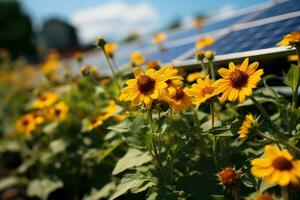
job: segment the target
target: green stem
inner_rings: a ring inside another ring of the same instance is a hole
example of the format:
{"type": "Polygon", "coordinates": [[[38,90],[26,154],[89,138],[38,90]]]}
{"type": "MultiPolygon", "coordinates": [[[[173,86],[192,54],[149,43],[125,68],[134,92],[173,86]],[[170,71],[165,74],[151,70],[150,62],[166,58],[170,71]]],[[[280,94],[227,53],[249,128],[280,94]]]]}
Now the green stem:
{"type": "MultiPolygon", "coordinates": [[[[214,134],[213,148],[212,146],[213,153],[214,163],[216,166],[217,162],[217,155],[216,151],[217,147],[217,138],[214,134]]],[[[210,105],[210,109],[212,121],[211,128],[215,127],[214,126],[214,116],[215,118],[214,113],[214,106],[213,102],[210,102],[209,105],[210,105]]]]}
{"type": "Polygon", "coordinates": [[[211,60],[208,60],[209,65],[210,69],[210,74],[213,81],[215,81],[215,75],[214,68],[213,64],[211,60]]]}
{"type": "Polygon", "coordinates": [[[214,125],[214,116],[215,118],[214,111],[214,107],[213,102],[209,102],[211,103],[208,105],[210,105],[210,109],[212,121],[212,125],[211,125],[213,129],[214,125]]]}
{"type": "Polygon", "coordinates": [[[102,51],[106,60],[111,71],[113,76],[114,81],[117,87],[119,92],[121,91],[121,89],[118,83],[117,79],[117,75],[113,67],[112,63],[111,63],[109,58],[107,54],[106,54],[104,49],[102,49],[102,51]]]}
{"type": "Polygon", "coordinates": [[[271,137],[267,135],[266,135],[259,130],[257,130],[258,135],[260,135],[260,136],[269,140],[275,143],[278,143],[283,145],[287,148],[293,151],[295,154],[300,155],[300,149],[295,146],[292,145],[286,141],[280,138],[277,138],[271,137]]]}
{"type": "Polygon", "coordinates": [[[233,192],[234,200],[240,200],[240,198],[239,189],[236,187],[234,187],[233,192]]]}
{"type": "Polygon", "coordinates": [[[204,60],[200,60],[200,64],[202,68],[202,72],[203,70],[205,74],[208,74],[208,70],[207,67],[206,67],[204,62],[202,61],[204,60]]]}
{"type": "MultiPolygon", "coordinates": [[[[297,107],[298,99],[298,97],[299,81],[300,80],[298,80],[293,96],[293,102],[292,104],[294,109],[298,108],[297,107]]],[[[296,45],[296,50],[298,57],[298,66],[300,69],[300,45],[296,45]]]]}
{"type": "Polygon", "coordinates": [[[279,128],[275,125],[273,123],[269,115],[264,108],[253,96],[249,96],[249,97],[259,110],[263,116],[269,126],[269,127],[271,130],[272,134],[274,134],[275,132],[275,134],[280,136],[281,138],[285,138],[285,135],[284,134],[280,132],[279,128]]]}
{"type": "Polygon", "coordinates": [[[271,122],[271,119],[269,115],[263,107],[253,96],[249,96],[249,97],[259,110],[265,119],[269,122],[271,122]]]}
{"type": "Polygon", "coordinates": [[[148,117],[150,130],[151,138],[151,146],[152,150],[149,152],[151,153],[153,157],[156,161],[158,165],[158,167],[162,177],[165,181],[167,183],[171,184],[171,183],[167,175],[166,174],[164,167],[161,160],[161,156],[160,145],[161,145],[160,136],[158,136],[158,141],[157,143],[155,139],[156,138],[156,134],[154,133],[153,124],[152,110],[148,110],[148,117]],[[158,142],[158,147],[157,148],[157,144],[158,142]]]}
{"type": "Polygon", "coordinates": [[[288,189],[287,187],[281,187],[281,192],[282,200],[289,200],[289,196],[288,189]]]}

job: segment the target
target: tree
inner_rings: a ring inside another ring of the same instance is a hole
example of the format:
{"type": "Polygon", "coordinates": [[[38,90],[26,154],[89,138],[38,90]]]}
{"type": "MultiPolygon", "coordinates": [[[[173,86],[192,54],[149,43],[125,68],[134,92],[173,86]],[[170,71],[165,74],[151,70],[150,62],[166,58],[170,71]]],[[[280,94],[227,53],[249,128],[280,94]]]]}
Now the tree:
{"type": "Polygon", "coordinates": [[[0,37],[0,48],[4,48],[8,50],[14,56],[23,55],[27,55],[31,54],[35,52],[34,42],[34,35],[30,18],[25,14],[23,12],[19,2],[12,0],[4,0],[0,2],[0,22],[1,26],[0,37]]]}

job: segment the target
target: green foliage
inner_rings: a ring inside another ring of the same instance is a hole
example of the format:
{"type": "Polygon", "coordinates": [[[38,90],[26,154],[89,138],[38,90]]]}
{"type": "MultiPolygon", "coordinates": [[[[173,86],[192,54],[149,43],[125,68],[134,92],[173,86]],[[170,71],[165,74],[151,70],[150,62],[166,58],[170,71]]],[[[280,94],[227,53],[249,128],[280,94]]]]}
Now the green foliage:
{"type": "Polygon", "coordinates": [[[52,192],[59,188],[63,187],[63,183],[61,181],[48,179],[49,178],[42,178],[44,179],[39,179],[33,180],[29,183],[27,191],[28,196],[33,197],[38,197],[43,200],[46,200],[50,194],[52,192]]]}

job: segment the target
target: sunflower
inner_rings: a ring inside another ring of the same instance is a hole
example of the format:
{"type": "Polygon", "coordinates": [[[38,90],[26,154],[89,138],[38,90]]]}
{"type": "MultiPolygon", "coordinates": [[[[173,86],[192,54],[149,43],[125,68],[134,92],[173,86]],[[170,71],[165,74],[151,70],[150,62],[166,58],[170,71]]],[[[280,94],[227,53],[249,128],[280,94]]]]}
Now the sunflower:
{"type": "Polygon", "coordinates": [[[139,66],[144,64],[145,62],[145,58],[140,52],[136,51],[134,51],[131,55],[131,56],[130,60],[133,65],[135,66],[139,66]]]}
{"type": "Polygon", "coordinates": [[[69,109],[69,108],[64,102],[60,102],[54,105],[50,108],[49,109],[49,118],[56,121],[60,121],[65,119],[68,113],[69,109]]]}
{"type": "Polygon", "coordinates": [[[237,138],[242,139],[246,138],[253,124],[254,120],[254,118],[252,114],[247,114],[244,121],[243,121],[242,125],[239,130],[238,132],[239,136],[239,137],[237,138]]]}
{"type": "Polygon", "coordinates": [[[257,84],[260,80],[263,73],[263,69],[257,70],[259,63],[255,62],[248,66],[249,60],[247,57],[240,66],[236,66],[233,62],[229,63],[229,69],[224,68],[218,69],[218,73],[223,77],[214,83],[214,87],[216,87],[216,93],[223,93],[219,100],[224,103],[227,99],[230,101],[234,101],[238,99],[240,102],[244,102],[246,96],[250,96],[252,93],[252,89],[256,87],[257,84]]]}
{"type": "Polygon", "coordinates": [[[195,73],[191,73],[186,77],[186,81],[190,83],[191,83],[197,80],[198,79],[202,79],[206,78],[206,76],[204,72],[193,72],[195,73]]]}
{"type": "Polygon", "coordinates": [[[163,32],[161,32],[156,34],[155,34],[151,40],[151,42],[156,44],[159,43],[160,43],[166,40],[167,39],[167,35],[163,32]]]}
{"type": "Polygon", "coordinates": [[[22,134],[29,135],[34,131],[36,130],[36,120],[33,114],[27,114],[23,116],[16,122],[16,128],[17,132],[22,134]]]}
{"type": "Polygon", "coordinates": [[[161,95],[164,89],[166,89],[168,85],[165,81],[166,81],[177,75],[175,74],[178,72],[175,70],[170,71],[170,73],[166,73],[166,69],[169,72],[165,67],[157,71],[153,69],[149,69],[145,72],[140,71],[142,70],[137,70],[134,72],[135,78],[130,80],[126,81],[127,86],[121,90],[120,101],[132,101],[134,106],[144,103],[147,108],[150,109],[152,104],[153,99],[158,99],[161,95]]]}
{"type": "Polygon", "coordinates": [[[50,92],[46,92],[42,94],[39,98],[34,101],[32,106],[34,107],[32,108],[37,108],[39,109],[51,106],[52,105],[58,100],[58,94],[54,92],[52,92],[48,91],[50,92]]]}
{"type": "Polygon", "coordinates": [[[119,47],[117,43],[106,43],[104,46],[104,51],[106,54],[108,56],[112,58],[113,56],[113,54],[118,48],[119,47]]]}
{"type": "Polygon", "coordinates": [[[300,45],[300,31],[296,32],[292,32],[284,36],[284,38],[276,45],[283,46],[296,46],[300,45]]]}
{"type": "Polygon", "coordinates": [[[216,89],[213,85],[211,79],[209,79],[209,75],[208,77],[207,75],[205,79],[198,79],[196,84],[193,84],[191,88],[187,89],[186,88],[186,92],[191,98],[192,96],[192,100],[195,105],[199,105],[205,102],[211,98],[216,95],[215,90],[216,89]]]}
{"type": "Polygon", "coordinates": [[[202,49],[213,44],[214,42],[214,38],[210,36],[209,36],[202,38],[196,42],[195,47],[198,49],[202,49]]]}
{"type": "Polygon", "coordinates": [[[274,195],[267,193],[259,193],[257,192],[250,195],[250,196],[245,199],[247,200],[279,200],[279,198],[274,195]]]}
{"type": "Polygon", "coordinates": [[[267,145],[264,150],[264,156],[261,158],[257,158],[251,161],[251,166],[252,164],[251,173],[258,178],[264,178],[265,181],[270,184],[277,183],[281,186],[286,186],[290,183],[295,184],[299,184],[300,172],[300,160],[294,160],[291,154],[286,150],[280,150],[277,146],[273,146],[267,145]]]}
{"type": "Polygon", "coordinates": [[[165,96],[164,100],[166,100],[172,109],[176,111],[184,111],[188,109],[192,105],[192,101],[191,97],[186,94],[186,88],[177,88],[174,96],[165,96]]]}

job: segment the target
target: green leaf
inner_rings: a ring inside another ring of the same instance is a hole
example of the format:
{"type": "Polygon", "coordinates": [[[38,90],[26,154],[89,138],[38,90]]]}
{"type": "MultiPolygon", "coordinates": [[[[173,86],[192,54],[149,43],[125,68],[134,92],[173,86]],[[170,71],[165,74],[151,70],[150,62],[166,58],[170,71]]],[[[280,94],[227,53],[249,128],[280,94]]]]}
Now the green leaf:
{"type": "Polygon", "coordinates": [[[129,174],[127,175],[123,178],[122,179],[120,183],[117,187],[115,192],[114,193],[109,199],[110,200],[116,199],[130,190],[132,193],[136,193],[141,192],[156,185],[157,184],[157,180],[153,177],[147,177],[144,175],[140,173],[135,173],[137,174],[129,174]]]}
{"type": "Polygon", "coordinates": [[[266,182],[263,180],[262,180],[260,184],[259,192],[263,193],[265,191],[268,189],[273,187],[277,185],[275,184],[270,184],[266,182]]]}
{"type": "Polygon", "coordinates": [[[50,148],[53,153],[55,154],[65,151],[65,150],[67,146],[66,142],[62,139],[58,139],[53,141],[49,144],[49,146],[50,148]]]}
{"type": "Polygon", "coordinates": [[[82,199],[84,200],[96,200],[105,199],[103,198],[107,199],[107,198],[112,192],[115,188],[116,187],[116,183],[115,182],[111,182],[107,184],[104,187],[99,190],[97,190],[93,188],[91,192],[91,194],[87,195],[82,199]]]}
{"type": "Polygon", "coordinates": [[[123,133],[128,131],[130,130],[130,126],[132,123],[132,121],[128,118],[119,123],[113,125],[107,128],[107,129],[115,131],[119,133],[123,133]]]}
{"type": "Polygon", "coordinates": [[[19,178],[18,178],[14,176],[10,176],[5,178],[4,178],[0,180],[0,191],[1,191],[7,188],[17,184],[19,183],[19,178]]]}
{"type": "Polygon", "coordinates": [[[293,94],[295,92],[297,87],[298,87],[299,76],[300,72],[300,68],[296,65],[292,64],[287,74],[284,74],[284,83],[290,87],[291,87],[292,91],[293,91],[293,94]]]}
{"type": "Polygon", "coordinates": [[[30,182],[27,189],[27,195],[31,197],[38,197],[43,200],[46,200],[51,193],[59,188],[62,188],[63,186],[63,182],[59,180],[51,180],[47,178],[43,178],[45,179],[36,179],[30,182]]]}
{"type": "Polygon", "coordinates": [[[130,148],[132,149],[128,149],[127,153],[118,161],[112,173],[114,175],[118,174],[126,170],[127,169],[131,169],[129,168],[140,166],[152,160],[152,156],[150,156],[148,152],[143,152],[139,150],[130,148]]]}

